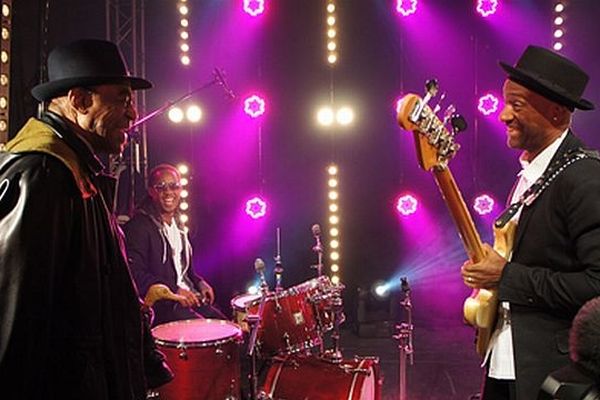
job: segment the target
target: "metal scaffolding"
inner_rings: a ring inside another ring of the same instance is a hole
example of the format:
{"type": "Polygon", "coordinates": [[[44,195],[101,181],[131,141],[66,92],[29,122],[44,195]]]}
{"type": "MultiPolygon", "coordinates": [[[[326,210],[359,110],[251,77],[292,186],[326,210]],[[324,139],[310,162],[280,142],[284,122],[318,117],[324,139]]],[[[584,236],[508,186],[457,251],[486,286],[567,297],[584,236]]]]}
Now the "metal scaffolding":
{"type": "MultiPolygon", "coordinates": [[[[106,0],[106,31],[107,39],[117,44],[126,60],[130,69],[131,75],[145,77],[146,73],[145,52],[145,0],[106,0]]],[[[110,163],[111,170],[118,177],[120,173],[126,169],[129,171],[129,190],[127,206],[127,212],[130,216],[135,205],[136,191],[136,181],[141,178],[144,185],[147,181],[148,168],[147,155],[147,136],[146,127],[143,123],[130,139],[129,152],[128,157],[122,156],[111,158],[110,163]]],[[[146,114],[146,96],[144,90],[134,92],[139,115],[142,116],[146,114]]],[[[116,208],[117,200],[116,198],[114,208],[116,208]]]]}

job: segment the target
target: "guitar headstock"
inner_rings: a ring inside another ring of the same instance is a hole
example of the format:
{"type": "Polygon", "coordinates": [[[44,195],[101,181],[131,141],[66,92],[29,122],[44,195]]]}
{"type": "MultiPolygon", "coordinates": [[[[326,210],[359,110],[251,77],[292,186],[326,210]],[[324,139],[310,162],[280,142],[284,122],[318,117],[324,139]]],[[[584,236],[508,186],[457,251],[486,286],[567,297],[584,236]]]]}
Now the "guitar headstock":
{"type": "Polygon", "coordinates": [[[438,88],[437,81],[431,80],[426,83],[427,94],[422,98],[415,94],[407,94],[400,101],[397,119],[400,126],[404,129],[414,133],[415,141],[419,163],[423,169],[428,170],[434,168],[445,169],[450,159],[452,159],[461,146],[455,142],[455,134],[466,129],[466,123],[463,117],[455,113],[455,109],[452,105],[446,110],[444,120],[440,120],[436,114],[439,105],[433,111],[427,104],[437,93],[438,88]]]}

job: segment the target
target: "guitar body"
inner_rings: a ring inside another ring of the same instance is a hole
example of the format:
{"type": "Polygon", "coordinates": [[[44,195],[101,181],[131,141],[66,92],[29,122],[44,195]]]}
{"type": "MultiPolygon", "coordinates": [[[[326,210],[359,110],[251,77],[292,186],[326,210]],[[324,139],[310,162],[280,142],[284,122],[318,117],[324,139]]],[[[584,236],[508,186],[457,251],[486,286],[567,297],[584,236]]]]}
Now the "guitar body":
{"type": "MultiPolygon", "coordinates": [[[[401,100],[398,115],[399,125],[405,129],[414,133],[415,144],[420,166],[425,170],[433,172],[436,181],[456,226],[469,259],[476,264],[484,258],[483,245],[461,193],[448,167],[448,161],[455,155],[459,148],[454,139],[454,133],[449,131],[433,112],[418,95],[408,94],[401,100]]],[[[479,289],[473,291],[470,297],[466,299],[463,308],[464,320],[477,330],[476,348],[479,355],[484,357],[497,319],[498,298],[496,289],[479,289]]],[[[494,230],[495,241],[494,249],[507,258],[512,248],[516,227],[515,223],[509,223],[502,228],[494,230]]]]}

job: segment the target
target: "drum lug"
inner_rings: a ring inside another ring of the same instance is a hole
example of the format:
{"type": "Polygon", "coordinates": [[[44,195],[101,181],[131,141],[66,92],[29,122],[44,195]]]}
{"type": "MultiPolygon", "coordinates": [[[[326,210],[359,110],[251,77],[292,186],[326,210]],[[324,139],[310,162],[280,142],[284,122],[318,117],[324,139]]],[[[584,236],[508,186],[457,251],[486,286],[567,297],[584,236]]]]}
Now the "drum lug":
{"type": "Polygon", "coordinates": [[[220,347],[216,347],[215,352],[215,354],[220,355],[222,355],[224,352],[222,348],[220,347]]]}
{"type": "Polygon", "coordinates": [[[185,344],[181,343],[177,346],[177,349],[179,349],[179,352],[178,357],[183,360],[188,360],[188,356],[186,351],[186,347],[185,344]]]}

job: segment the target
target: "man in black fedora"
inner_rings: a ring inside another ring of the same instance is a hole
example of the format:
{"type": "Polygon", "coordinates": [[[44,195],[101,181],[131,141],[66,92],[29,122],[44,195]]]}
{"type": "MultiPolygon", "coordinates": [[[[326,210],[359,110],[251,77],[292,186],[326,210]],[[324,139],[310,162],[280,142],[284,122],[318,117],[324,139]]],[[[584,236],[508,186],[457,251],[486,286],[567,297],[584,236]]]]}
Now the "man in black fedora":
{"type": "MultiPolygon", "coordinates": [[[[148,330],[144,331],[139,300],[126,263],[122,237],[109,208],[108,194],[103,192],[111,183],[98,156],[103,153],[116,154],[122,151],[127,142],[127,129],[137,117],[131,91],[151,87],[150,81],[129,75],[122,57],[115,44],[101,40],[81,40],[53,49],[48,58],[49,81],[33,87],[32,94],[37,100],[47,102],[47,110],[39,119],[31,118],[0,154],[0,336],[0,383],[3,399],[62,399],[137,400],[145,398],[147,387],[157,383],[149,381],[148,369],[157,366],[148,364],[148,330]]],[[[167,374],[158,380],[169,379],[167,374]]]]}
{"type": "Polygon", "coordinates": [[[574,109],[591,110],[595,106],[582,96],[588,81],[588,75],[573,62],[545,48],[529,46],[514,66],[500,62],[501,66],[508,75],[503,87],[504,105],[499,118],[506,126],[508,147],[521,151],[520,161],[522,168],[509,200],[512,206],[499,217],[497,225],[511,220],[518,225],[512,251],[507,260],[485,244],[485,258],[479,263],[466,262],[462,268],[462,276],[466,285],[473,288],[497,288],[500,303],[497,324],[485,359],[486,373],[482,396],[484,400],[503,399],[531,400],[536,398],[541,385],[548,373],[568,364],[568,332],[575,314],[586,301],[600,294],[600,164],[597,153],[584,149],[584,145],[570,129],[574,109]]]}

